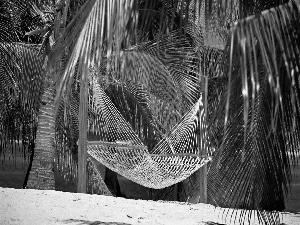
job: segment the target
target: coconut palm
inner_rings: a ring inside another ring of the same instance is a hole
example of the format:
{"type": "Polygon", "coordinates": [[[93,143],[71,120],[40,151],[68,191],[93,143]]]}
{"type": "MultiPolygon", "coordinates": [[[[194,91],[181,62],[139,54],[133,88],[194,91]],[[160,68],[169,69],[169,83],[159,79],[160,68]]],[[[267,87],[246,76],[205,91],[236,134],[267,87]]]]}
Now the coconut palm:
{"type": "MultiPolygon", "coordinates": [[[[148,53],[154,53],[156,52],[150,49],[156,47],[151,42],[146,45],[143,45],[139,46],[139,49],[133,51],[129,51],[124,53],[124,59],[126,59],[126,63],[130,63],[133,59],[132,57],[143,56],[146,60],[147,58],[145,54],[149,54],[146,52],[145,51],[145,47],[148,46],[148,51],[153,51],[148,53]]],[[[187,102],[192,100],[190,99],[195,97],[194,96],[192,93],[193,91],[194,93],[196,89],[192,90],[190,94],[187,88],[186,90],[183,85],[185,83],[179,80],[178,77],[176,82],[181,82],[177,84],[181,86],[181,89],[179,89],[183,92],[187,92],[188,93],[184,96],[191,100],[187,100],[187,102]]],[[[166,79],[169,79],[170,85],[171,85],[169,89],[174,91],[171,91],[168,93],[164,95],[158,96],[160,97],[156,100],[159,100],[159,98],[163,98],[174,99],[175,94],[176,96],[175,89],[171,87],[172,85],[172,81],[168,78],[166,79]],[[167,96],[171,94],[171,96],[167,96]]],[[[187,51],[183,51],[183,47],[184,48],[187,50],[186,46],[179,46],[182,45],[186,45],[186,41],[184,41],[181,37],[178,42],[178,48],[181,48],[180,53],[174,53],[179,55],[182,54],[184,56],[183,57],[188,53],[187,51]]],[[[31,32],[28,32],[26,33],[30,35],[35,34],[39,34],[43,32],[44,32],[44,37],[46,37],[47,37],[47,32],[51,33],[49,32],[53,31],[51,29],[46,27],[48,30],[45,35],[44,28],[43,26],[31,32]]],[[[41,17],[41,21],[45,23],[48,22],[45,20],[45,16],[42,11],[39,10],[35,7],[33,7],[34,12],[41,17]]],[[[48,46],[49,48],[50,41],[45,38],[44,38],[43,43],[43,45],[39,48],[42,49],[46,44],[46,48],[48,46]]],[[[70,138],[74,140],[76,139],[76,128],[72,135],[66,134],[67,138],[70,138]]],[[[174,71],[171,73],[175,75],[180,73],[183,69],[177,68],[177,71],[174,71]]],[[[191,80],[195,79],[195,77],[191,77],[191,79],[188,79],[188,77],[183,77],[187,83],[187,85],[190,81],[191,80]]],[[[157,30],[154,29],[152,32],[152,36],[158,35],[157,34],[157,30]]],[[[166,47],[160,51],[165,51],[165,49],[172,48],[171,44],[170,46],[166,47]]],[[[171,62],[167,62],[171,65],[171,64],[175,65],[175,62],[169,61],[171,62]]],[[[164,129],[166,130],[170,129],[166,124],[164,129]]],[[[64,57],[65,62],[66,61],[68,56],[66,54],[64,57]]],[[[165,41],[161,43],[161,46],[166,43],[168,43],[165,41]]],[[[133,90],[135,90],[135,92],[138,90],[143,90],[141,89],[134,89],[130,88],[133,90]]],[[[81,19],[75,16],[75,20],[81,19]]],[[[128,84],[127,83],[127,87],[129,85],[132,87],[134,87],[132,85],[128,84]]],[[[22,11],[23,8],[21,6],[21,12],[25,11],[24,10],[22,11]]],[[[161,117],[160,120],[164,120],[165,119],[161,117]]],[[[30,181],[27,186],[30,187],[30,181]]],[[[37,155],[37,151],[35,151],[35,155],[37,155]]],[[[48,181],[51,179],[46,179],[44,180],[48,181]]],[[[152,82],[152,86],[154,85],[153,80],[152,82]]],[[[163,94],[163,92],[156,92],[159,93],[163,94]]],[[[159,52],[157,52],[157,54],[162,54],[159,52]]],[[[167,75],[167,71],[166,70],[165,75],[167,75]]],[[[128,74],[123,74],[126,76],[128,76],[128,74]]],[[[164,74],[161,74],[161,76],[162,78],[164,74]]],[[[182,102],[186,105],[184,102],[186,102],[186,100],[182,102]]],[[[38,168],[43,168],[40,166],[38,166],[38,168]]],[[[70,29],[68,30],[72,30],[72,26],[71,27],[70,29]]],[[[21,13],[16,14],[19,15],[23,13],[21,13]]],[[[161,59],[164,61],[167,59],[161,59]]],[[[42,86],[40,85],[36,86],[38,87],[42,86]]],[[[42,7],[43,7],[45,8],[46,7],[42,5],[42,7]]],[[[153,92],[152,94],[153,96],[151,97],[154,97],[153,92]]],[[[70,8],[71,11],[74,10],[70,8]]],[[[67,22],[68,18],[66,18],[66,20],[67,22]]],[[[81,18],[83,20],[86,18],[81,18]]],[[[156,132],[157,134],[155,135],[158,135],[158,132],[156,132]]],[[[53,186],[53,181],[52,183],[52,188],[53,186]]],[[[146,70],[148,69],[150,68],[146,68],[146,70]]],[[[174,125],[174,121],[173,119],[173,123],[174,125]]],[[[36,144],[38,144],[39,145],[37,141],[36,144]]],[[[33,163],[33,167],[35,166],[33,163]]],[[[170,65],[165,65],[167,66],[169,66],[170,65]]],[[[72,23],[71,21],[71,25],[72,25],[72,23]]],[[[79,32],[77,31],[76,31],[77,33],[79,32]]],[[[165,66],[164,65],[160,65],[163,66],[165,66]]],[[[146,38],[145,36],[144,39],[146,38]]],[[[149,61],[149,56],[148,59],[149,61]]],[[[153,90],[153,87],[151,87],[152,88],[153,90]]],[[[43,105],[42,108],[43,110],[43,105]]]]}
{"type": "MultiPolygon", "coordinates": [[[[209,122],[210,144],[218,149],[209,169],[208,178],[208,185],[209,203],[225,207],[266,210],[284,210],[284,196],[287,192],[290,180],[290,165],[295,163],[295,157],[299,151],[297,118],[299,113],[297,94],[298,90],[297,65],[289,62],[291,56],[294,62],[299,62],[298,54],[288,47],[289,42],[294,49],[298,49],[298,30],[297,30],[299,6],[292,2],[288,4],[242,20],[234,27],[231,33],[231,41],[225,47],[222,65],[218,70],[222,73],[215,72],[216,76],[210,80],[209,96],[209,122]],[[285,51],[284,55],[278,52],[285,51]],[[219,81],[224,84],[218,85],[219,81]],[[288,87],[293,87],[291,91],[288,87]]],[[[247,1],[247,5],[240,5],[239,9],[243,10],[242,17],[256,13],[282,2],[264,2],[259,6],[247,1]]],[[[197,173],[191,177],[192,184],[185,188],[186,198],[193,196],[193,192],[187,193],[194,188],[193,183],[197,182],[197,173]]],[[[221,24],[213,32],[221,37],[224,33],[225,26],[221,24]]],[[[219,24],[212,16],[206,24],[206,29],[210,29],[211,24],[219,24]]],[[[268,223],[270,218],[260,211],[259,218],[264,222],[268,223]]],[[[163,191],[160,195],[168,198],[169,191],[163,191]]],[[[219,17],[221,22],[225,20],[220,9],[219,17]]],[[[215,55],[205,58],[209,60],[216,60],[215,55]]],[[[216,6],[210,6],[212,15],[216,6]]]]}
{"type": "MultiPolygon", "coordinates": [[[[234,20],[258,13],[265,9],[284,3],[283,1],[239,1],[224,1],[224,5],[213,1],[200,1],[205,4],[189,1],[140,1],[140,5],[133,1],[101,1],[89,0],[79,9],[72,9],[71,17],[65,17],[63,24],[68,25],[61,31],[58,26],[48,30],[54,33],[55,42],[46,58],[48,63],[44,83],[45,91],[42,97],[34,158],[28,187],[50,189],[54,187],[53,169],[55,129],[55,111],[61,120],[70,127],[63,135],[74,141],[78,139],[78,128],[85,124],[77,118],[79,104],[71,103],[73,99],[87,98],[87,95],[80,97],[85,86],[94,81],[88,77],[95,77],[114,101],[123,115],[137,131],[145,124],[155,131],[155,140],[159,140],[176,122],[197,96],[197,76],[198,72],[177,62],[174,56],[180,56],[190,64],[202,65],[201,72],[210,78],[208,119],[209,127],[210,147],[217,150],[208,174],[208,191],[210,202],[218,206],[264,210],[282,210],[284,201],[283,196],[290,179],[290,165],[289,154],[295,156],[298,150],[298,91],[299,87],[297,77],[299,60],[297,22],[299,11],[298,5],[292,3],[241,21],[229,31],[229,27],[234,20]],[[162,43],[166,43],[168,34],[173,35],[177,47],[195,55],[183,57],[185,52],[166,52],[174,47],[163,49],[162,43]],[[178,113],[178,117],[164,125],[161,110],[178,113]],[[207,34],[214,35],[219,42],[223,52],[205,45],[210,43],[207,34]],[[159,78],[164,80],[164,85],[149,80],[146,75],[151,72],[150,62],[159,78]],[[182,66],[179,82],[169,76],[175,63],[182,66]],[[133,114],[133,109],[140,110],[139,118],[133,114]],[[184,71],[189,71],[190,76],[184,77],[184,71]],[[151,100],[155,102],[158,107],[153,107],[151,100]],[[140,8],[139,18],[135,17],[140,8]],[[190,86],[188,80],[194,80],[190,86]],[[64,118],[60,112],[66,112],[64,118]],[[130,102],[135,103],[128,107],[130,102]]],[[[89,107],[89,120],[102,122],[93,111],[93,107],[89,107]]],[[[63,15],[56,14],[55,21],[59,21],[71,7],[66,7],[63,15]]],[[[149,135],[140,133],[142,138],[147,139],[149,135]]]]}
{"type": "MultiPolygon", "coordinates": [[[[155,49],[155,45],[151,42],[126,51],[120,51],[122,42],[122,49],[126,49],[126,46],[131,46],[137,38],[137,37],[128,34],[134,34],[137,32],[127,32],[127,34],[121,31],[120,35],[110,34],[111,31],[99,30],[93,22],[97,18],[102,15],[107,8],[112,11],[117,10],[121,10],[121,7],[117,5],[107,5],[103,3],[88,1],[82,8],[80,15],[74,18],[70,23],[54,48],[57,51],[52,51],[49,56],[49,62],[55,63],[53,70],[56,70],[58,75],[63,66],[67,69],[62,73],[62,77],[56,76],[55,79],[60,79],[57,97],[59,104],[62,94],[68,94],[62,98],[70,99],[71,86],[74,82],[74,87],[77,92],[82,84],[78,86],[78,80],[80,76],[89,73],[89,67],[100,71],[106,60],[105,73],[106,85],[111,85],[116,81],[127,82],[134,81],[139,82],[149,90],[151,95],[159,100],[167,101],[174,105],[180,101],[184,107],[191,105],[196,97],[195,93],[197,89],[197,84],[193,85],[189,84],[196,79],[192,69],[188,68],[177,68],[177,71],[172,72],[173,75],[180,74],[184,70],[190,69],[190,74],[182,78],[178,77],[174,84],[173,78],[169,78],[169,72],[164,70],[163,66],[176,65],[176,59],[174,62],[163,59],[161,60],[167,61],[163,64],[159,63],[151,54],[160,54],[150,49],[155,49]],[[149,80],[146,75],[154,72],[148,71],[150,68],[144,65],[145,74],[141,78],[141,73],[134,71],[127,70],[119,72],[120,66],[130,68],[129,66],[138,58],[142,58],[147,61],[152,60],[155,65],[161,67],[160,71],[155,68],[155,73],[159,72],[159,79],[165,79],[164,84],[160,84],[155,76],[149,80]],[[90,23],[95,27],[87,27],[88,30],[79,30],[74,27],[74,22],[88,24],[87,22],[83,22],[88,18],[90,23]],[[88,42],[88,49],[85,49],[82,40],[98,40],[98,38],[106,44],[95,45],[92,41],[88,42]],[[63,54],[67,65],[61,65],[59,60],[55,61],[51,59],[58,59],[57,54],[63,54]],[[89,64],[85,69],[85,73],[82,71],[84,63],[79,60],[84,60],[85,54],[92,58],[85,62],[89,64]],[[187,93],[183,95],[185,99],[180,100],[178,96],[177,89],[187,93]],[[109,43],[110,37],[120,36],[121,43],[113,39],[112,43],[109,43]],[[90,56],[91,53],[82,53],[87,50],[94,53],[90,56]],[[120,53],[121,57],[123,65],[119,63],[120,53]],[[167,82],[168,88],[164,88],[167,82]],[[182,87],[175,89],[178,85],[182,87]],[[90,65],[90,60],[94,61],[90,65]],[[184,88],[186,84],[188,88],[184,88]],[[88,35],[92,35],[90,38],[88,35]]],[[[178,34],[174,34],[174,44],[169,44],[165,49],[177,47],[178,51],[171,53],[192,61],[193,57],[189,55],[187,43],[184,39],[179,37],[178,34]],[[178,35],[178,42],[176,39],[178,35]]],[[[41,156],[41,159],[32,161],[40,164],[33,164],[32,171],[33,177],[37,177],[38,171],[40,171],[42,179],[48,182],[51,175],[51,168],[52,162],[44,163],[47,168],[49,166],[46,173],[42,168],[40,162],[53,157],[53,154],[51,157],[47,156],[41,156]],[[46,175],[49,178],[45,179],[46,175]]],[[[119,32],[120,27],[117,18],[113,17],[109,23],[115,26],[113,32],[119,32]]],[[[49,102],[50,106],[42,102],[51,114],[47,114],[47,117],[54,117],[54,111],[50,111],[49,108],[55,109],[50,103],[53,99],[50,100],[48,95],[46,98],[49,102]]],[[[35,154],[36,156],[50,153],[42,150],[43,153],[39,154],[37,150],[40,144],[38,140],[39,128],[37,134],[35,154]]],[[[51,141],[54,137],[54,125],[51,130],[47,130],[43,126],[43,130],[49,134],[48,140],[51,141]]],[[[134,25],[137,21],[129,17],[123,22],[134,25]]],[[[28,187],[34,187],[33,183],[39,184],[43,181],[34,182],[33,179],[29,179],[28,187]]],[[[53,79],[47,75],[46,79],[49,83],[50,87],[54,85],[53,79]]],[[[49,148],[50,142],[45,142],[45,136],[43,136],[43,144],[49,148]]],[[[136,5],[128,4],[131,2],[124,2],[124,4],[132,7],[136,5]]],[[[41,106],[40,113],[47,113],[43,111],[43,106],[41,106]]],[[[44,93],[50,93],[54,89],[50,89],[44,93]]],[[[167,43],[163,38],[160,42],[167,43]]],[[[64,101],[66,104],[70,101],[64,101]]],[[[49,69],[48,67],[47,71],[52,71],[49,69]]]]}
{"type": "Polygon", "coordinates": [[[214,121],[217,127],[225,135],[219,145],[219,150],[213,161],[209,175],[210,199],[214,202],[226,207],[233,206],[251,209],[256,208],[272,211],[273,210],[284,210],[284,195],[288,190],[288,184],[291,178],[290,171],[291,159],[289,155],[295,155],[299,151],[298,98],[298,78],[293,72],[298,66],[292,62],[298,62],[299,55],[292,49],[298,49],[299,44],[298,33],[296,26],[299,13],[299,6],[292,2],[283,6],[275,8],[261,15],[243,20],[234,27],[231,37],[231,51],[228,56],[231,63],[228,73],[229,79],[226,96],[219,107],[219,112],[226,112],[224,118],[216,116],[214,121]],[[287,39],[294,48],[287,51],[287,39]],[[222,196],[215,193],[221,189],[223,190],[222,196]],[[238,193],[239,197],[231,198],[238,193]],[[229,177],[227,171],[232,171],[229,177]],[[289,15],[283,13],[289,11],[289,15]]]}
{"type": "MultiPolygon", "coordinates": [[[[298,62],[299,55],[287,46],[286,40],[290,40],[290,47],[298,49],[298,37],[297,22],[299,7],[296,3],[290,3],[242,20],[232,28],[230,41],[224,51],[223,72],[225,77],[228,77],[228,83],[223,90],[217,109],[213,114],[209,115],[209,130],[212,143],[217,146],[216,154],[211,164],[208,176],[208,187],[209,201],[213,204],[228,207],[251,209],[276,210],[284,210],[284,196],[287,192],[290,180],[290,165],[295,163],[295,155],[299,152],[297,116],[298,118],[297,79],[294,72],[298,66],[289,62],[288,57],[294,58],[293,62],[298,62]],[[293,87],[291,91],[288,87],[293,87]]],[[[243,11],[242,16],[247,16],[283,2],[264,2],[254,7],[247,0],[247,5],[240,5],[243,11]],[[247,7],[253,10],[248,11],[247,7]]],[[[262,216],[258,217],[265,222],[266,217],[262,216]]],[[[213,105],[209,103],[209,108],[213,105]]]]}
{"type": "Polygon", "coordinates": [[[26,153],[32,149],[33,145],[36,117],[39,104],[40,91],[37,87],[41,86],[43,78],[41,73],[42,65],[42,61],[38,53],[38,46],[21,43],[17,43],[20,39],[20,35],[18,35],[18,30],[12,15],[11,10],[13,3],[5,1],[1,1],[1,30],[1,61],[0,65],[1,69],[1,102],[1,110],[0,114],[1,126],[1,159],[3,160],[7,155],[11,154],[11,159],[16,157],[18,154],[23,155],[27,155],[26,153]],[[11,148],[12,152],[4,154],[11,148]],[[34,61],[31,63],[27,62],[34,61]]]}
{"type": "MultiPolygon", "coordinates": [[[[105,8],[112,6],[98,5],[94,6],[95,2],[88,1],[77,14],[81,16],[77,16],[71,21],[70,21],[68,26],[65,30],[62,36],[56,41],[56,44],[53,48],[55,49],[45,59],[49,61],[46,72],[52,74],[46,74],[44,86],[47,87],[42,98],[41,102],[39,124],[39,128],[37,131],[35,154],[31,170],[31,176],[27,185],[27,187],[44,188],[52,188],[54,187],[52,167],[53,164],[51,160],[54,158],[54,151],[50,151],[53,142],[54,138],[54,124],[50,125],[55,121],[50,118],[54,118],[53,105],[51,105],[53,102],[53,93],[55,84],[54,80],[58,80],[61,78],[58,76],[53,76],[54,71],[59,75],[60,71],[58,70],[63,70],[64,66],[67,68],[71,68],[69,65],[79,64],[77,65],[82,66],[78,61],[78,57],[84,57],[81,55],[76,54],[76,52],[71,50],[78,48],[81,42],[76,42],[76,38],[87,38],[83,32],[88,32],[86,31],[81,31],[75,28],[73,23],[83,23],[89,15],[91,9],[98,10],[100,6],[105,8]],[[62,64],[61,63],[60,57],[63,57],[63,61],[68,63],[67,66],[62,64]],[[40,181],[34,181],[36,177],[40,177],[40,181]],[[39,149],[41,149],[44,148],[39,154],[39,149]],[[43,123],[43,119],[48,120],[43,123]],[[49,149],[46,152],[45,149],[49,149]],[[46,185],[42,184],[46,182],[46,185]],[[47,161],[50,159],[50,162],[47,161]],[[53,63],[54,65],[50,64],[53,63]]],[[[47,49],[44,52],[48,49],[51,41],[51,32],[56,30],[56,28],[52,29],[49,25],[49,27],[38,29],[33,32],[29,32],[30,35],[44,32],[44,36],[43,44],[41,48],[47,49]],[[44,29],[46,29],[45,33],[44,29]]],[[[155,94],[159,93],[162,95],[158,98],[170,99],[177,99],[174,87],[172,88],[174,85],[170,79],[171,78],[166,78],[171,82],[168,89],[168,93],[163,93],[163,88],[160,92],[152,93],[155,97],[155,94]]],[[[71,83],[76,82],[77,76],[74,80],[74,72],[79,73],[77,72],[83,68],[79,67],[74,71],[66,71],[63,75],[62,83],[66,82],[71,83]],[[69,77],[71,77],[71,81],[68,81],[69,77]]],[[[126,59],[126,64],[133,60],[132,57],[141,56],[146,53],[142,53],[144,46],[142,46],[138,54],[136,50],[134,54],[130,51],[124,53],[124,59],[126,59]]],[[[106,53],[108,59],[105,61],[108,61],[116,55],[110,57],[111,49],[105,49],[106,53]]],[[[94,36],[97,38],[101,38],[101,36],[110,35],[108,31],[108,33],[100,31],[100,36],[94,36]]],[[[125,37],[128,39],[128,43],[132,42],[134,38],[132,37],[125,37]]],[[[97,17],[99,12],[94,11],[93,17],[97,17]]],[[[111,66],[111,62],[107,62],[107,70],[111,66]]],[[[188,94],[190,95],[186,97],[194,96],[192,94],[188,94]]],[[[133,23],[133,21],[128,21],[128,23],[133,23]]],[[[101,63],[97,67],[102,67],[101,63]]],[[[109,79],[116,78],[110,76],[109,79]]],[[[98,51],[102,52],[101,47],[98,51]]],[[[182,88],[180,89],[183,91],[187,91],[182,88]]],[[[37,10],[39,14],[43,14],[37,10]]],[[[156,35],[153,31],[152,35],[156,35]]],[[[94,65],[95,68],[98,65],[94,65]]],[[[165,74],[161,74],[162,77],[165,74]]],[[[68,18],[65,19],[67,22],[68,18]]],[[[58,102],[61,103],[60,99],[58,102]]],[[[44,20],[45,23],[48,22],[44,20]]],[[[149,60],[149,58],[144,58],[149,60]]],[[[102,54],[99,55],[102,57],[102,54]]],[[[81,74],[81,71],[78,72],[81,74]]],[[[114,44],[113,42],[110,44],[114,44]]],[[[82,41],[81,39],[78,40],[82,41]]],[[[195,87],[194,90],[195,93],[195,87]]],[[[73,137],[74,140],[74,134],[73,137]]]]}

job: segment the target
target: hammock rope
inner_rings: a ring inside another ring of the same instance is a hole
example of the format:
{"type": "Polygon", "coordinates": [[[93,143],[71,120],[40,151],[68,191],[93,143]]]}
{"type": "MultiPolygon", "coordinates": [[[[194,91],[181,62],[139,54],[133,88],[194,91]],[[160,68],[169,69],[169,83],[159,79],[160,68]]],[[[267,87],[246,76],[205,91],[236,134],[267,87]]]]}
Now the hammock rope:
{"type": "Polygon", "coordinates": [[[212,151],[205,155],[201,155],[199,148],[199,134],[200,126],[203,127],[199,121],[199,117],[202,118],[204,113],[204,109],[201,97],[191,109],[183,118],[181,122],[171,130],[169,134],[159,142],[150,155],[147,148],[138,137],[131,127],[129,123],[125,120],[106,94],[96,83],[95,93],[92,97],[93,109],[98,115],[97,119],[89,122],[89,129],[96,131],[105,141],[88,141],[88,152],[91,156],[110,169],[127,178],[141,185],[149,188],[160,189],[170,186],[185,179],[204,165],[211,160],[212,151]]]}

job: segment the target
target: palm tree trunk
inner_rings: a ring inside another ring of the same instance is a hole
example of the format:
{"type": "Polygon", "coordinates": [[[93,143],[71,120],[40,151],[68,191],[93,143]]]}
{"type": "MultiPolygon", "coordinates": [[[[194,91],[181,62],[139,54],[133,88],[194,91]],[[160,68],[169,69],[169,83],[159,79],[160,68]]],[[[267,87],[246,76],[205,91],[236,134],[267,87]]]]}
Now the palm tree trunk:
{"type": "Polygon", "coordinates": [[[35,146],[32,164],[26,188],[30,188],[48,190],[55,190],[54,170],[53,166],[54,166],[55,147],[54,143],[55,133],[55,119],[54,96],[55,88],[47,88],[42,96],[41,105],[38,118],[38,125],[36,137],[35,142],[35,146]]]}

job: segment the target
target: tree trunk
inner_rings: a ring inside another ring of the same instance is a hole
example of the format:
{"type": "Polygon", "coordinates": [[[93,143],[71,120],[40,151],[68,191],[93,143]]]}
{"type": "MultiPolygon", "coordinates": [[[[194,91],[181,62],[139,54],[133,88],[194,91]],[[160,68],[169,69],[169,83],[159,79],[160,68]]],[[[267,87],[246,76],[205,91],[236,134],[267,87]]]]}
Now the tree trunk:
{"type": "Polygon", "coordinates": [[[54,143],[55,133],[55,118],[54,114],[55,110],[54,105],[54,93],[55,89],[51,88],[47,88],[42,96],[41,105],[39,112],[38,121],[38,125],[36,137],[35,142],[35,146],[31,170],[29,176],[26,188],[42,189],[47,190],[55,190],[54,169],[53,167],[54,165],[55,147],[54,143]]]}

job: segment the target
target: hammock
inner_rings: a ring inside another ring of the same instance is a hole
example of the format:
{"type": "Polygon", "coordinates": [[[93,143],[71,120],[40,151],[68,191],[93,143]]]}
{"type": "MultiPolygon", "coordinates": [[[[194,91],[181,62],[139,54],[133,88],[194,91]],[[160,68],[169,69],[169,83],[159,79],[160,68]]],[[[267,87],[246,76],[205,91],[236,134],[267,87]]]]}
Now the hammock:
{"type": "Polygon", "coordinates": [[[187,178],[201,167],[211,160],[211,153],[205,155],[201,155],[197,147],[199,143],[196,132],[200,128],[199,115],[203,116],[203,106],[201,97],[198,101],[184,117],[182,121],[171,130],[170,134],[159,142],[150,155],[147,148],[138,137],[129,124],[115,107],[106,94],[98,85],[94,96],[93,94],[93,110],[98,114],[98,120],[93,120],[89,127],[98,127],[98,130],[105,139],[116,140],[114,141],[88,141],[88,152],[91,156],[110,169],[127,178],[141,185],[149,188],[160,189],[173,185],[187,178]]]}

